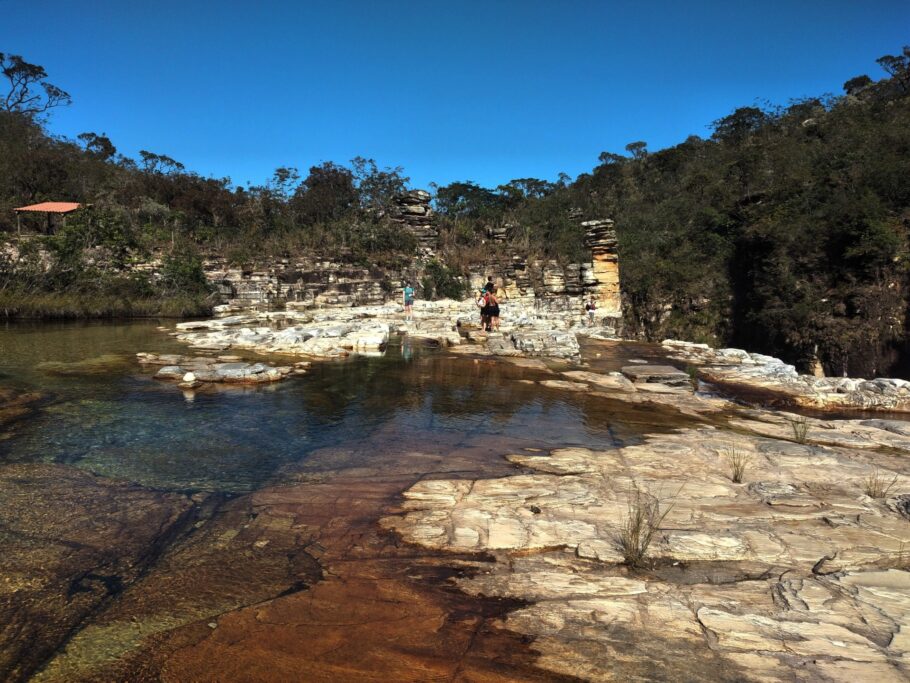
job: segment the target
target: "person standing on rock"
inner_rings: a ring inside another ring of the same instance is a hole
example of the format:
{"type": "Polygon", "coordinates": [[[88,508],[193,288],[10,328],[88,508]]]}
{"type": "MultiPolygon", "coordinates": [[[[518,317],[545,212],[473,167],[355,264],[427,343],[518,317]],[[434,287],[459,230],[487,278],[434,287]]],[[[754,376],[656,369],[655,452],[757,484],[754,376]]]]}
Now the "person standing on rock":
{"type": "Polygon", "coordinates": [[[493,276],[488,276],[487,282],[484,284],[483,291],[488,293],[493,291],[496,289],[493,276]]]}
{"type": "Polygon", "coordinates": [[[494,286],[491,290],[487,292],[487,300],[489,320],[489,327],[490,331],[497,332],[499,331],[500,318],[500,309],[497,297],[497,288],[494,286]]]}
{"type": "Polygon", "coordinates": [[[480,290],[479,297],[476,302],[476,304],[480,310],[480,315],[481,329],[487,332],[490,324],[489,314],[488,297],[488,291],[485,288],[480,290]]]}
{"type": "Polygon", "coordinates": [[[593,297],[590,297],[589,301],[584,306],[587,316],[587,322],[588,326],[595,326],[595,321],[596,305],[593,297]]]}
{"type": "Polygon", "coordinates": [[[412,321],[412,309],[414,302],[414,296],[415,292],[410,282],[406,282],[403,291],[403,303],[407,322],[412,321]]]}

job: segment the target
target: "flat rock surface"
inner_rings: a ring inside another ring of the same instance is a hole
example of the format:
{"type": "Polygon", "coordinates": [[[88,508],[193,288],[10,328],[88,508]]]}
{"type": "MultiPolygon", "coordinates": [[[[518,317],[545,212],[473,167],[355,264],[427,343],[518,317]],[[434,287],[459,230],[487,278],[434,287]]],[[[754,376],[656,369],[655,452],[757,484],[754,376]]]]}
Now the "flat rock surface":
{"type": "Polygon", "coordinates": [[[666,365],[640,364],[623,367],[621,373],[636,383],[661,383],[671,385],[689,385],[691,381],[688,374],[672,366],[666,365]]]}
{"type": "Polygon", "coordinates": [[[910,559],[902,549],[910,547],[910,524],[882,499],[870,498],[865,487],[871,472],[896,478],[895,492],[910,492],[909,444],[901,431],[858,421],[811,421],[808,437],[799,443],[787,438],[787,417],[754,410],[752,418],[737,418],[736,432],[714,427],[688,428],[675,433],[649,436],[644,443],[606,451],[566,448],[544,455],[510,454],[505,457],[528,472],[498,479],[421,481],[406,491],[402,514],[384,518],[382,523],[413,544],[455,552],[490,552],[498,558],[493,566],[457,582],[468,593],[530,601],[505,619],[506,626],[535,638],[541,665],[557,673],[593,680],[749,680],[782,681],[801,680],[906,680],[910,626],[910,559]],[[641,500],[658,506],[660,518],[641,568],[628,567],[620,540],[641,500]],[[732,465],[736,458],[746,463],[742,484],[732,481],[732,465]]]}

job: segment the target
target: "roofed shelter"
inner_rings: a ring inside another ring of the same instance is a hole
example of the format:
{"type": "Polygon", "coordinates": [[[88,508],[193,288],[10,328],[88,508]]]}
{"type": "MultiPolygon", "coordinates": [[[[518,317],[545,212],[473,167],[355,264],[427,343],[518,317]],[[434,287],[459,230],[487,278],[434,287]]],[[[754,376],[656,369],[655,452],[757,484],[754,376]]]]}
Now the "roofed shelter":
{"type": "Polygon", "coordinates": [[[82,204],[71,202],[45,202],[18,208],[14,208],[17,218],[17,231],[21,235],[21,212],[27,212],[42,213],[46,214],[47,224],[47,234],[52,234],[53,230],[52,215],[58,214],[63,216],[63,222],[65,227],[66,219],[66,215],[82,208],[82,204]]]}

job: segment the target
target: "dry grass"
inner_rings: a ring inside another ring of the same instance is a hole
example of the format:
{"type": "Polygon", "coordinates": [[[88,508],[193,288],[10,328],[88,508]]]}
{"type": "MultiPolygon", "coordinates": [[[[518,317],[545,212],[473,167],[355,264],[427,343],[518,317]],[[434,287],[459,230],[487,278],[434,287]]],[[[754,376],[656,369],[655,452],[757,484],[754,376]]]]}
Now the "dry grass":
{"type": "Polygon", "coordinates": [[[626,564],[632,567],[643,567],[648,565],[648,551],[652,541],[661,524],[673,506],[661,510],[661,500],[636,488],[629,498],[628,515],[624,521],[619,533],[618,541],[626,564]]]}
{"type": "Polygon", "coordinates": [[[862,488],[865,494],[870,497],[876,499],[881,499],[887,497],[888,493],[894,488],[897,483],[898,478],[897,474],[890,478],[877,467],[874,467],[872,471],[862,482],[862,488]]]}
{"type": "Polygon", "coordinates": [[[0,318],[43,319],[121,318],[167,317],[181,318],[211,315],[212,302],[202,296],[182,295],[154,298],[134,298],[105,295],[54,293],[22,293],[5,291],[0,293],[0,318]]]}
{"type": "Polygon", "coordinates": [[[802,444],[806,443],[808,428],[808,423],[805,417],[800,416],[786,418],[792,430],[794,440],[798,443],[802,444]]]}
{"type": "Polygon", "coordinates": [[[751,457],[748,453],[738,449],[734,446],[729,446],[726,452],[726,455],[730,466],[731,474],[731,480],[735,483],[742,483],[744,475],[751,461],[751,457]]]}

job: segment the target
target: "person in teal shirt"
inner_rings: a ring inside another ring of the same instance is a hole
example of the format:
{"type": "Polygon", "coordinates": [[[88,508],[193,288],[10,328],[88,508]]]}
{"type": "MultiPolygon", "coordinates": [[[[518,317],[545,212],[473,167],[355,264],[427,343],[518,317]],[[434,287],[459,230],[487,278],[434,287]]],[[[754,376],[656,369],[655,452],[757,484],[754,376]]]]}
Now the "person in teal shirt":
{"type": "Polygon", "coordinates": [[[407,321],[412,321],[412,309],[414,301],[415,290],[411,286],[410,282],[406,282],[403,291],[403,302],[407,321]]]}

